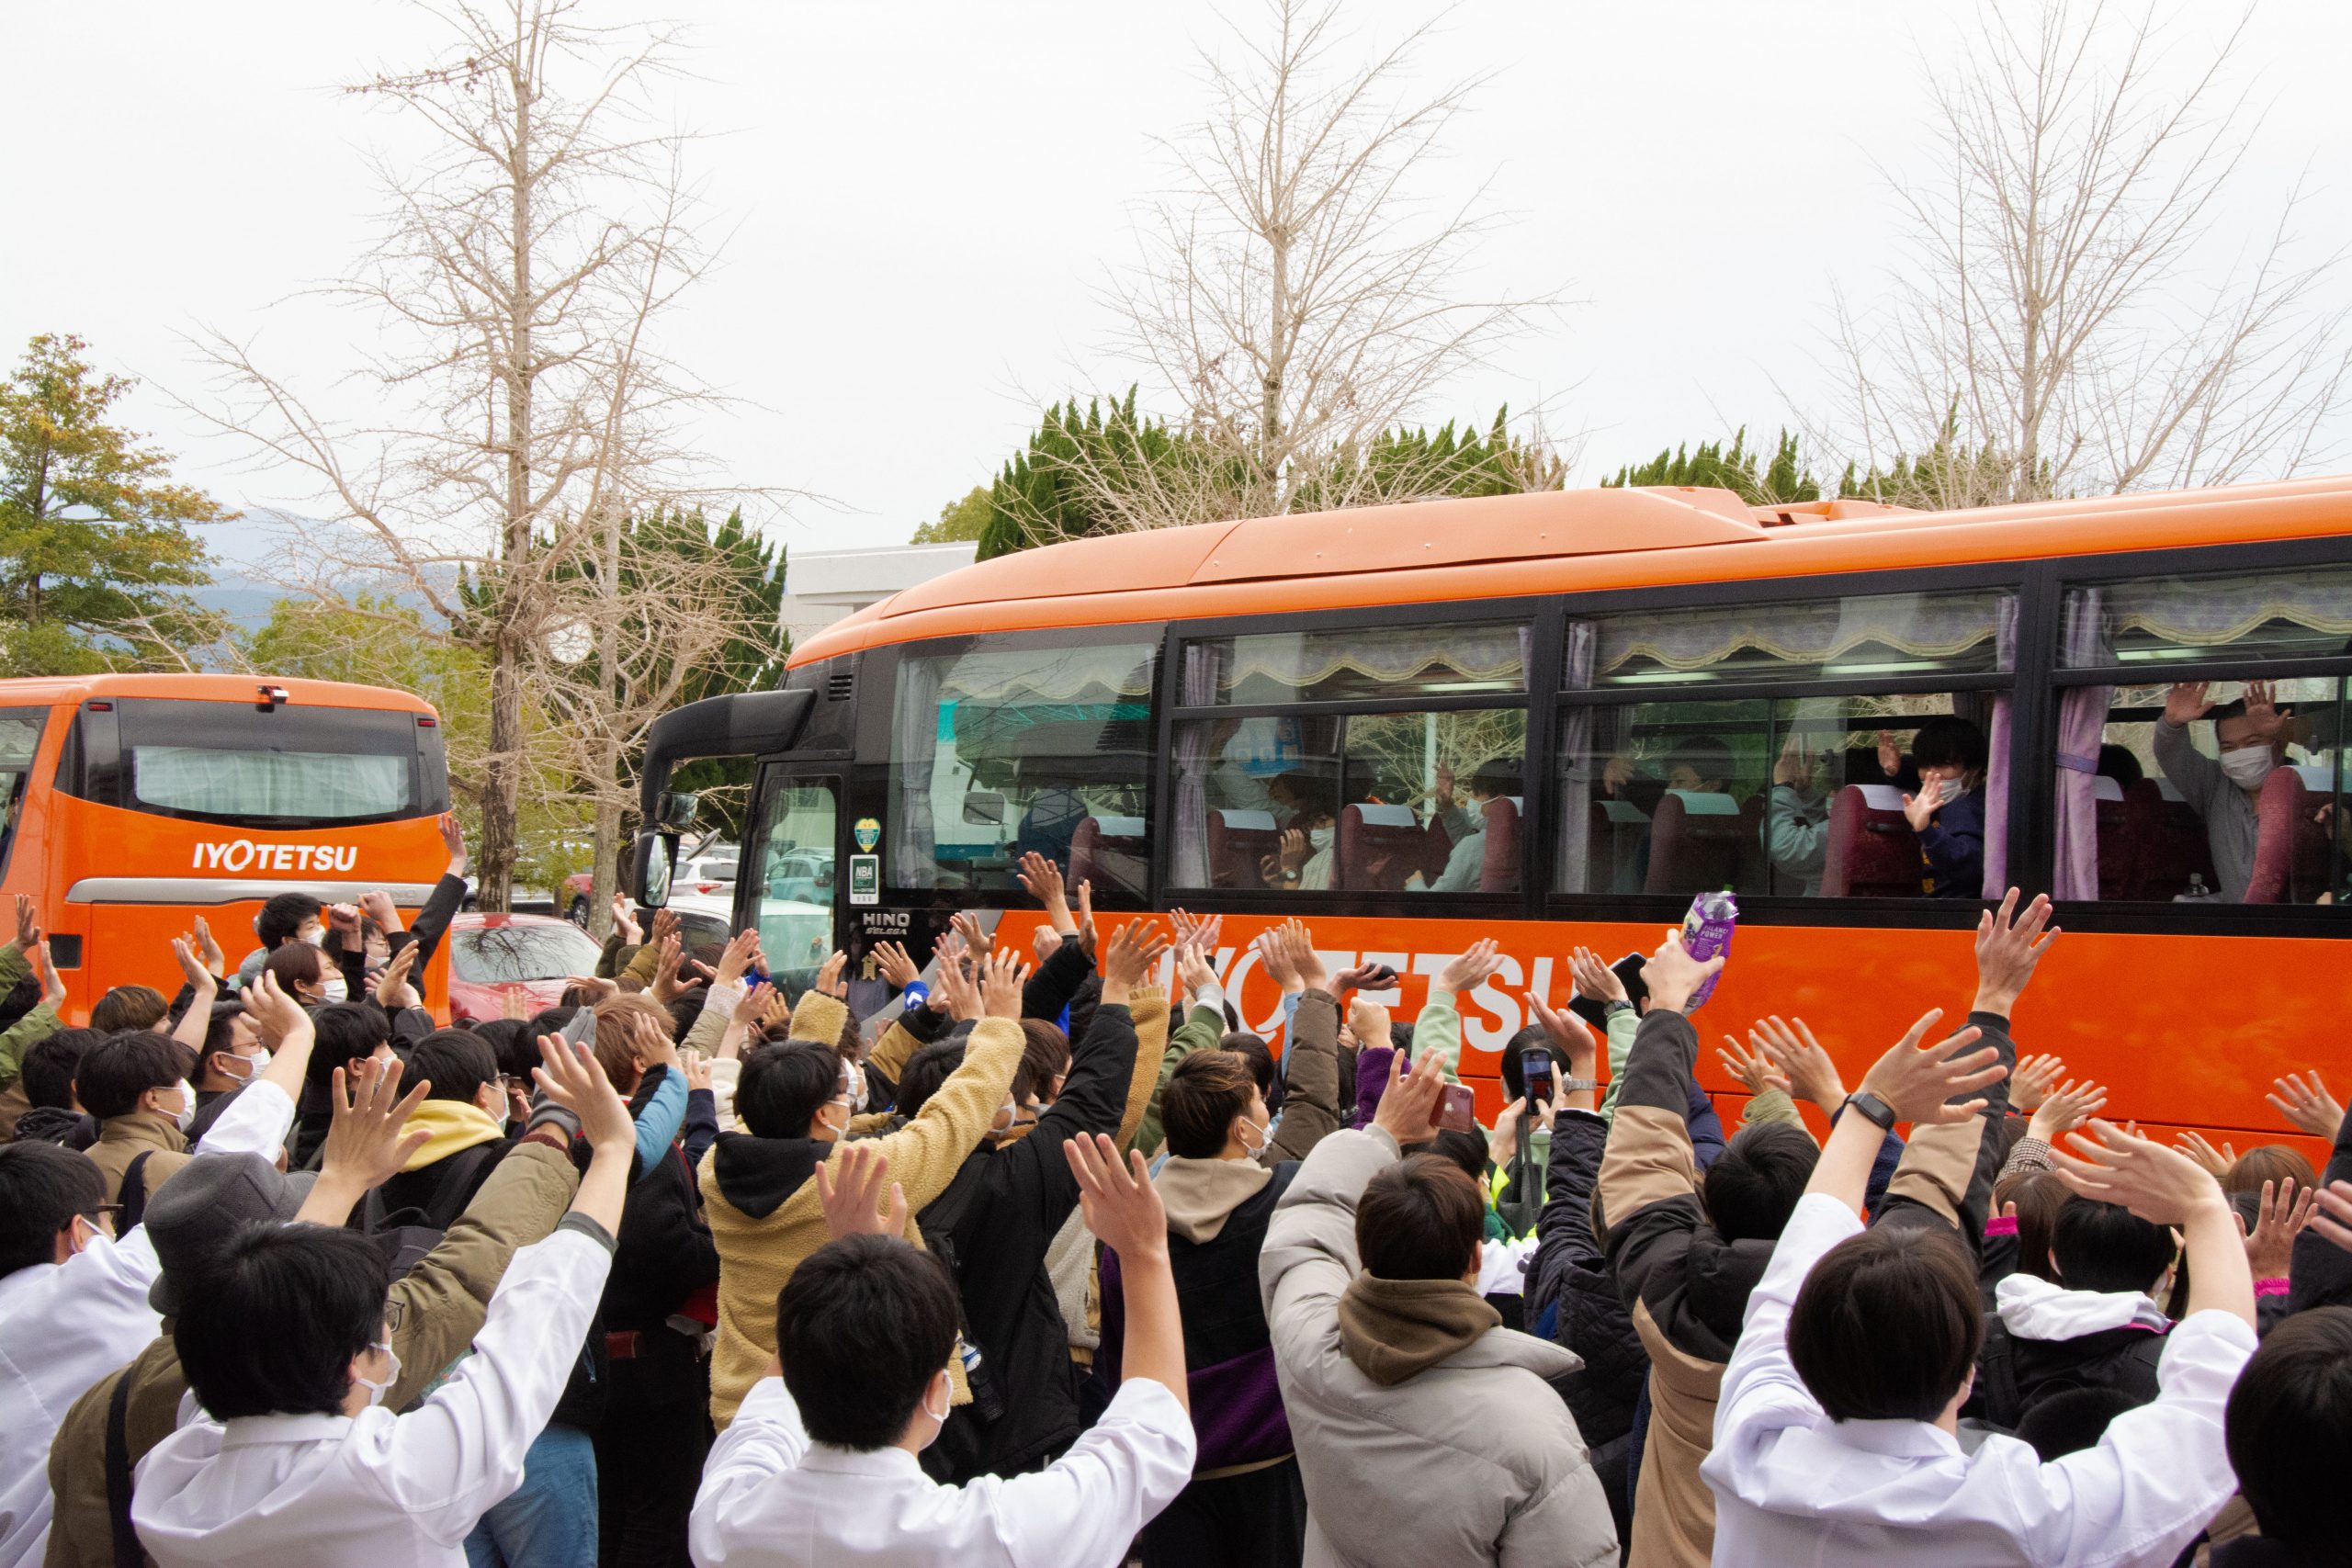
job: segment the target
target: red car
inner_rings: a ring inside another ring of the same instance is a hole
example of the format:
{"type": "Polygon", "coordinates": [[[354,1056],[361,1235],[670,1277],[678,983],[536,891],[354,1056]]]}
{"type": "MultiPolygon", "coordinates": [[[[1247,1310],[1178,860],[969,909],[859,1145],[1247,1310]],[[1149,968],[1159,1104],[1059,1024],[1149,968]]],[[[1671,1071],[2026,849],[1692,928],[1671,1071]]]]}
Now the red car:
{"type": "Polygon", "coordinates": [[[528,1013],[559,1004],[569,975],[592,976],[600,954],[600,946],[568,920],[548,916],[496,913],[463,913],[454,917],[447,938],[451,956],[450,998],[452,1024],[505,1018],[507,996],[521,993],[528,1013]]]}

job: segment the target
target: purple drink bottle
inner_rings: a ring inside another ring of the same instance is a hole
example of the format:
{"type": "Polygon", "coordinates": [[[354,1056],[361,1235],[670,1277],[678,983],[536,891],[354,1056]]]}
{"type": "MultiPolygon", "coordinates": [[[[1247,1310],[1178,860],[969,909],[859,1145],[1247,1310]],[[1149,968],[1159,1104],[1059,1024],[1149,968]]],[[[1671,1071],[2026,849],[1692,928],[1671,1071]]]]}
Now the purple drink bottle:
{"type": "MultiPolygon", "coordinates": [[[[1702,894],[1695,897],[1682,927],[1682,946],[1692,958],[1702,963],[1721,955],[1726,957],[1736,931],[1738,910],[1731,890],[1702,894]]],[[[1703,980],[1690,1000],[1689,1010],[1694,1011],[1711,996],[1721,973],[1703,980]]]]}

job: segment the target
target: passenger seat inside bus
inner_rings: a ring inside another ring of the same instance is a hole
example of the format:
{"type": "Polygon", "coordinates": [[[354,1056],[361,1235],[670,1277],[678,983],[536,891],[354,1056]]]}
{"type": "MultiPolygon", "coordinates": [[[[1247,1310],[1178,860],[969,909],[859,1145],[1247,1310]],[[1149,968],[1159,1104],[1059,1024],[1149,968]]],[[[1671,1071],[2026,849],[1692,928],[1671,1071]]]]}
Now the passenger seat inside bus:
{"type": "Polygon", "coordinates": [[[1091,880],[1096,892],[1112,889],[1141,895],[1146,890],[1148,846],[1145,819],[1138,817],[1104,817],[1090,815],[1080,823],[1072,838],[1068,880],[1071,887],[1091,880]]]}
{"type": "Polygon", "coordinates": [[[1517,892],[1519,887],[1521,825],[1523,812],[1523,796],[1496,796],[1483,804],[1485,846],[1479,879],[1480,892],[1517,892]]]}
{"type": "MultiPolygon", "coordinates": [[[[1408,806],[1372,803],[1343,806],[1339,819],[1335,886],[1351,891],[1398,891],[1416,870],[1430,880],[1442,871],[1443,854],[1439,854],[1435,867],[1429,866],[1432,842],[1417,812],[1408,806]]],[[[1442,826],[1435,828],[1439,841],[1446,839],[1442,826]]]]}
{"type": "Polygon", "coordinates": [[[1270,810],[1243,808],[1215,808],[1208,813],[1207,836],[1210,886],[1219,888],[1261,888],[1263,885],[1261,866],[1264,858],[1278,852],[1279,834],[1276,819],[1270,810]]]}
{"type": "MultiPolygon", "coordinates": [[[[2177,791],[2161,779],[2143,778],[2123,788],[2120,821],[2123,841],[2116,857],[2118,880],[2111,887],[2109,879],[2109,852],[2103,837],[2100,851],[2100,897],[2142,901],[2171,901],[2190,889],[2193,881],[2218,893],[2219,885],[2205,826],[2177,791]]],[[[2103,835],[2109,820],[2103,812],[2099,826],[2103,835]]]]}
{"type": "Polygon", "coordinates": [[[1918,897],[1924,894],[1924,862],[1917,838],[1904,815],[1901,791],[1886,784],[1847,784],[1832,799],[1821,892],[1826,897],[1918,897]]]}
{"type": "Polygon", "coordinates": [[[2266,778],[2257,799],[2257,841],[2245,901],[2249,903],[2312,903],[2327,888],[2331,825],[2312,819],[2330,795],[2309,786],[2314,775],[2324,785],[2326,769],[2279,766],[2266,778]]]}
{"type": "Polygon", "coordinates": [[[1671,894],[1757,887],[1762,883],[1761,828],[1764,802],[1760,795],[1741,802],[1728,795],[1698,791],[1668,790],[1661,796],[1651,824],[1650,853],[1644,892],[1671,894]]]}

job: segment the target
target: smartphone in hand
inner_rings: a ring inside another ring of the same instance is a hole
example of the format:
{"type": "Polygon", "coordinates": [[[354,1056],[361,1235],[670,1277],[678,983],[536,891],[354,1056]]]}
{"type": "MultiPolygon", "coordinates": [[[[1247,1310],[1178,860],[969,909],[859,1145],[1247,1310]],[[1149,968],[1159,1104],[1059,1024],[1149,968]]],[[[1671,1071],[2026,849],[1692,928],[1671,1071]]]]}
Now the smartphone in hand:
{"type": "Polygon", "coordinates": [[[1531,1048],[1522,1053],[1521,1062],[1526,1108],[1531,1111],[1551,1100],[1555,1091],[1554,1062],[1549,1052],[1541,1048],[1531,1048]]]}
{"type": "Polygon", "coordinates": [[[1452,1084],[1442,1089],[1437,1123],[1442,1131],[1469,1132],[1476,1126],[1475,1092],[1469,1085],[1452,1084]]]}

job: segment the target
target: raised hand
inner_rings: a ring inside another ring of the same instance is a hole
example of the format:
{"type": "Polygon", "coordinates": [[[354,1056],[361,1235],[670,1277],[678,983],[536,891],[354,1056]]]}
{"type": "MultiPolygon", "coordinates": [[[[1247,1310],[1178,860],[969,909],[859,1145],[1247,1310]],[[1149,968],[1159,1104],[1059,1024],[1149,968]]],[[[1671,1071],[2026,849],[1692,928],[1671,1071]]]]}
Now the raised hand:
{"type": "Polygon", "coordinates": [[[2311,1223],[2318,1193],[2314,1188],[2302,1190],[2299,1199],[2295,1179],[2286,1178],[2277,1182],[2267,1180],[2263,1183],[2256,1227],[2249,1233],[2241,1215],[2233,1213],[2245,1243],[2249,1265],[2256,1280],[2288,1276],[2295,1236],[2311,1223]]]}
{"type": "Polygon", "coordinates": [[[1079,902],[1077,919],[1077,939],[1091,956],[1097,951],[1099,934],[1092,903],[1091,880],[1081,880],[1078,888],[1079,902]]]}
{"type": "Polygon", "coordinates": [[[1776,1016],[1758,1021],[1750,1030],[1749,1043],[1771,1061],[1793,1098],[1813,1103],[1832,1115],[1847,1098],[1842,1077],[1830,1053],[1819,1043],[1803,1019],[1785,1021],[1776,1016]]]}
{"type": "Polygon", "coordinates": [[[1168,939],[1156,920],[1132,919],[1116,930],[1103,949],[1102,1004],[1124,1007],[1131,991],[1168,951],[1168,939]]]}
{"type": "Polygon", "coordinates": [[[2352,1253],[2352,1182],[2335,1180],[2318,1192],[2317,1209],[2309,1221],[2311,1228],[2340,1249],[2352,1253]]]}
{"type": "Polygon", "coordinates": [[[1327,990],[1329,976],[1324,961],[1313,947],[1310,931],[1305,923],[1294,918],[1278,927],[1288,965],[1297,976],[1303,988],[1312,990],[1327,990]]]}
{"type": "Polygon", "coordinates": [[[2285,728],[2285,716],[2277,705],[2275,682],[2251,681],[2246,683],[2244,694],[2245,716],[2249,732],[2256,739],[2274,743],[2285,728]]]}
{"type": "Polygon", "coordinates": [[[759,952],[760,937],[757,928],[748,928],[736,933],[725,947],[713,976],[713,986],[725,987],[739,983],[759,952]]]}
{"type": "Polygon", "coordinates": [[[2168,689],[2163,715],[2164,722],[2178,728],[2205,716],[2214,705],[2209,698],[2210,683],[2203,682],[2177,683],[2168,689]]]}
{"type": "Polygon", "coordinates": [[[1685,1011],[1693,994],[1707,978],[1722,971],[1724,960],[1721,954],[1702,964],[1691,957],[1682,944],[1680,931],[1669,931],[1664,942],[1643,965],[1642,976],[1653,1009],[1685,1011]]]}
{"type": "Polygon", "coordinates": [[[1503,962],[1496,940],[1480,938],[1462,954],[1449,961],[1432,983],[1432,988],[1460,995],[1474,990],[1484,984],[1501,969],[1503,962]]]}
{"type": "Polygon", "coordinates": [[[1553,1010],[1544,998],[1530,991],[1523,994],[1531,1014],[1569,1060],[1572,1077],[1591,1077],[1599,1049],[1593,1034],[1582,1020],[1570,1011],[1553,1010]]]}
{"type": "Polygon", "coordinates": [[[673,910],[665,907],[654,911],[650,939],[658,947],[666,939],[679,937],[681,930],[678,918],[673,910]]]}
{"type": "MultiPolygon", "coordinates": [[[[932,992],[932,1000],[939,1004],[956,1021],[981,1017],[982,998],[977,977],[967,974],[961,952],[950,952],[951,934],[942,936],[937,944],[938,960],[932,992]]],[[[983,959],[980,968],[984,971],[987,964],[983,959]]]]}
{"type": "Polygon", "coordinates": [[[887,1210],[881,1202],[890,1162],[874,1144],[860,1142],[841,1143],[815,1168],[820,1207],[830,1235],[836,1241],[854,1235],[904,1235],[910,1207],[901,1183],[888,1182],[887,1210]]]}
{"type": "Polygon", "coordinates": [[[821,964],[811,987],[820,994],[839,1000],[846,1000],[847,984],[844,974],[847,962],[846,952],[836,950],[821,964]]]}
{"type": "Polygon", "coordinates": [[[656,938],[657,962],[655,976],[648,990],[654,999],[665,1006],[700,984],[699,980],[682,976],[683,950],[680,940],[675,933],[656,938]]]}
{"type": "Polygon", "coordinates": [[[713,1077],[710,1059],[700,1049],[680,1048],[677,1052],[681,1070],[684,1076],[688,1091],[711,1089],[713,1077]]]}
{"type": "Polygon", "coordinates": [[[902,991],[920,978],[920,969],[902,945],[895,942],[877,942],[871,950],[879,974],[893,989],[902,991]]]}
{"type": "Polygon", "coordinates": [[[1965,1122],[1987,1103],[1980,1098],[1953,1104],[1953,1098],[1999,1082],[2008,1070],[1998,1063],[1998,1049],[1990,1045],[1963,1055],[1958,1054],[1981,1037],[1981,1031],[1970,1026],[1933,1044],[1920,1044],[1942,1015],[1939,1009],[1927,1013],[1868,1070],[1860,1087],[1893,1108],[1897,1120],[1923,1125],[1965,1122]]]}
{"type": "Polygon", "coordinates": [[[1718,1049],[1719,1060],[1729,1074],[1743,1084],[1751,1095],[1760,1095],[1772,1089],[1790,1093],[1790,1080],[1777,1070],[1772,1061],[1762,1051],[1742,1046],[1733,1036],[1725,1035],[1724,1046],[1718,1049]]]}
{"type": "Polygon", "coordinates": [[[767,983],[758,983],[748,988],[742,998],[737,1001],[730,1017],[730,1026],[739,1026],[747,1031],[762,1021],[763,1013],[770,1000],[775,994],[774,987],[767,983]]]}
{"type": "MultiPolygon", "coordinates": [[[[14,942],[20,952],[28,952],[40,938],[36,902],[30,895],[21,893],[15,896],[16,933],[14,942]]],[[[200,929],[204,922],[199,915],[197,922],[200,929]]]]}
{"type": "Polygon", "coordinates": [[[502,1016],[505,1021],[519,1021],[528,1019],[534,1011],[533,999],[527,990],[520,987],[511,987],[502,990],[502,1016]]]}
{"type": "Polygon", "coordinates": [[[1901,773],[1903,752],[1899,743],[1889,729],[1881,728],[1875,735],[1875,756],[1883,776],[1890,779],[1897,776],[1901,773]]]}
{"type": "Polygon", "coordinates": [[[985,1016],[1016,1021],[1020,1019],[1023,989],[1031,975],[1031,967],[1021,963],[1017,953],[1008,951],[992,954],[982,967],[979,999],[985,1016]]]}
{"type": "Polygon", "coordinates": [[[388,937],[402,928],[392,896],[387,890],[378,889],[364,894],[359,900],[359,906],[364,915],[375,923],[380,931],[388,937]]]}
{"type": "Polygon", "coordinates": [[[1443,1074],[1433,1066],[1426,1071],[1408,1072],[1407,1059],[1400,1051],[1392,1056],[1389,1066],[1389,1079],[1375,1113],[1374,1124],[1389,1132],[1400,1147],[1431,1140],[1439,1131],[1436,1122],[1444,1085],[1443,1074]]]}
{"type": "Polygon", "coordinates": [[[1177,964],[1181,979],[1188,993],[1196,997],[1217,984],[1215,969],[1204,954],[1204,950],[1187,938],[1176,946],[1177,964]]]}
{"type": "Polygon", "coordinates": [[[612,1087],[603,1068],[586,1044],[572,1045],[553,1033],[540,1036],[542,1065],[533,1070],[536,1082],[550,1100],[572,1111],[581,1121],[582,1135],[595,1153],[626,1161],[635,1149],[635,1126],[627,1102],[612,1087]]]}
{"type": "Polygon", "coordinates": [[[2052,908],[2047,896],[2037,896],[2019,916],[2016,912],[2020,894],[2014,886],[2006,893],[1997,911],[1985,911],[1980,918],[1974,943],[1979,984],[1973,1009],[2007,1017],[2044,956],[2062,933],[2049,922],[2052,908]]]}
{"type": "Polygon", "coordinates": [[[2044,1053],[2024,1056],[2018,1061],[2011,1080],[2009,1100],[2012,1106],[2018,1111],[2030,1114],[2042,1103],[2058,1083],[2064,1072],[2064,1062],[2055,1055],[2044,1053]]]}
{"type": "Polygon", "coordinates": [[[1277,928],[1268,930],[1252,939],[1251,945],[1259,954],[1261,965],[1271,978],[1276,981],[1286,995],[1305,989],[1295,971],[1290,964],[1286,944],[1282,941],[1277,928]]]}
{"type": "Polygon", "coordinates": [[[1365,963],[1348,969],[1338,976],[1334,983],[1334,997],[1355,991],[1386,992],[1396,987],[1397,977],[1395,971],[1387,965],[1376,963],[1365,963]]]}
{"type": "Polygon", "coordinates": [[[209,992],[215,988],[216,977],[201,962],[196,953],[193,935],[185,934],[171,941],[172,951],[189,987],[198,991],[209,992]]]}
{"type": "Polygon", "coordinates": [[[429,1093],[430,1080],[419,1080],[404,1098],[398,1091],[404,1066],[397,1057],[380,1062],[372,1057],[361,1060],[356,1074],[347,1077],[345,1067],[336,1066],[332,1073],[332,1118],[322,1163],[322,1180],[331,1172],[338,1174],[364,1192],[376,1188],[403,1169],[409,1158],[431,1139],[429,1132],[404,1133],[409,1116],[429,1093]]]}
{"type": "MultiPolygon", "coordinates": [[[[225,956],[211,931],[207,919],[200,913],[194,916],[192,921],[198,954],[209,970],[217,976],[224,975],[225,956]]],[[[20,935],[22,931],[22,922],[20,910],[20,935]]]]}
{"type": "Polygon", "coordinates": [[[2074,1150],[2052,1150],[2052,1159],[2058,1174],[2075,1192],[2104,1201],[2121,1204],[2142,1218],[2159,1224],[2179,1225],[2201,1206],[2227,1201],[2212,1174],[2185,1155],[2123,1130],[2104,1120],[2093,1120],[2086,1131],[2072,1134],[2067,1140],[2074,1150]]]}
{"type": "MultiPolygon", "coordinates": [[[[614,978],[578,975],[568,975],[564,977],[567,989],[577,989],[587,994],[594,1003],[620,994],[619,982],[614,978]]],[[[413,943],[411,948],[403,948],[404,953],[413,950],[413,943]]]]}
{"type": "Polygon", "coordinates": [[[1032,850],[1022,856],[1016,877],[1024,891],[1039,902],[1057,931],[1069,934],[1076,929],[1069,911],[1063,874],[1056,861],[1032,850]]]}
{"type": "Polygon", "coordinates": [[[1917,795],[1905,794],[1902,797],[1902,813],[1916,834],[1923,832],[1931,825],[1935,813],[1957,793],[1957,784],[1950,779],[1934,778],[1923,780],[1917,795]]]}
{"type": "Polygon", "coordinates": [[[265,1044],[276,1051],[278,1042],[299,1025],[308,1027],[308,1017],[299,1003],[288,996],[266,970],[243,991],[243,1005],[265,1044]]]}
{"type": "Polygon", "coordinates": [[[628,900],[626,895],[617,892],[613,895],[610,911],[613,929],[620,933],[623,942],[629,945],[637,945],[642,942],[642,930],[631,913],[628,900]]]}
{"type": "Polygon", "coordinates": [[[2060,1135],[2086,1123],[2105,1107],[2108,1092],[2105,1087],[2086,1080],[2070,1080],[2046,1096],[2033,1112],[2028,1127],[2029,1135],[2052,1144],[2060,1135]]]}
{"type": "Polygon", "coordinates": [[[2266,1097],[2291,1125],[2309,1135],[2330,1140],[2335,1139],[2345,1118],[2345,1107],[2334,1100],[2318,1071],[2291,1073],[2274,1080],[2274,1091],[2266,1097]]]}
{"type": "Polygon", "coordinates": [[[438,819],[438,826],[443,842],[449,857],[444,874],[463,877],[469,863],[461,823],[454,813],[445,813],[438,819]]]}
{"type": "Polygon", "coordinates": [[[1622,1001],[1630,1003],[1630,994],[1623,980],[1594,950],[1580,946],[1574,950],[1571,959],[1571,973],[1577,994],[1588,1000],[1606,1005],[1622,1001]]]}
{"type": "Polygon", "coordinates": [[[53,1011],[63,1004],[67,995],[66,987],[51,960],[49,942],[44,939],[36,941],[28,951],[31,971],[41,989],[42,999],[53,1011]]]}
{"type": "Polygon", "coordinates": [[[1792,729],[1785,738],[1782,747],[1775,761],[1771,776],[1773,784],[1804,788],[1813,778],[1815,763],[1815,754],[1807,743],[1802,731],[1792,729]]]}
{"type": "Polygon", "coordinates": [[[1125,1263],[1164,1255],[1167,1247],[1167,1221],[1162,1201],[1149,1180],[1148,1167],[1141,1151],[1131,1151],[1123,1161],[1114,1140],[1100,1134],[1080,1134],[1064,1143],[1065,1155],[1080,1189],[1080,1201],[1087,1229],[1125,1263]]]}
{"type": "Polygon", "coordinates": [[[2233,1144],[2225,1142],[2217,1148],[2199,1133],[2190,1129],[2177,1135],[2175,1145],[2181,1154],[2219,1179],[2226,1174],[2237,1159],[2233,1144]]]}
{"type": "Polygon", "coordinates": [[[976,959],[982,959],[990,953],[992,944],[988,935],[982,931],[976,916],[968,911],[959,911],[950,916],[950,929],[963,942],[966,951],[976,959]]]}

